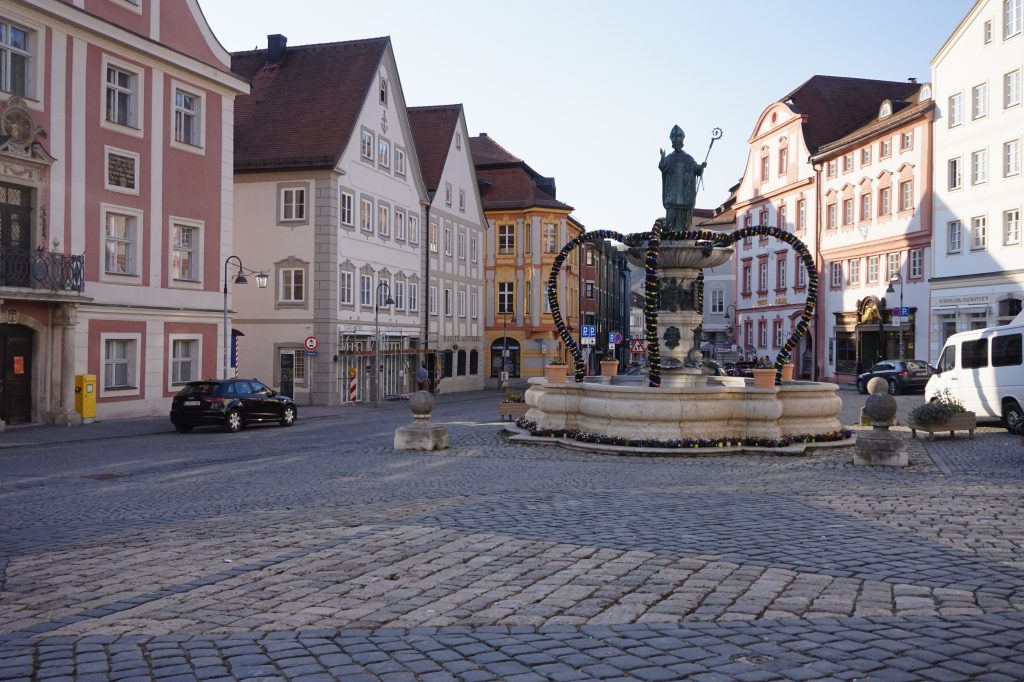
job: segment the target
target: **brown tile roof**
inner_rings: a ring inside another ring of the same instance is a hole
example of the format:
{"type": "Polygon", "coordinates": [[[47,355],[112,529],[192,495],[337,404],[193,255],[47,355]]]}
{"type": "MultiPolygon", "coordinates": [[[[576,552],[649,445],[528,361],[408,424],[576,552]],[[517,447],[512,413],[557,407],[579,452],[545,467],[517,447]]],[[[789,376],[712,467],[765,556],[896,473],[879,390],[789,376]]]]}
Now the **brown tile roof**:
{"type": "Polygon", "coordinates": [[[470,138],[470,149],[473,156],[474,163],[477,167],[497,164],[522,163],[522,159],[515,156],[496,142],[485,133],[470,138]]]}
{"type": "MultiPolygon", "coordinates": [[[[851,145],[857,144],[866,139],[879,134],[884,131],[897,127],[922,115],[934,107],[934,100],[927,99],[902,108],[886,118],[882,119],[875,118],[847,135],[835,141],[820,147],[814,158],[823,157],[851,145]]],[[[876,113],[881,104],[881,100],[876,107],[876,113]]],[[[899,107],[894,106],[894,110],[899,107]]]]}
{"type": "Polygon", "coordinates": [[[428,191],[433,192],[437,190],[462,108],[461,104],[413,107],[406,108],[424,181],[428,191]]]}
{"type": "Polygon", "coordinates": [[[904,81],[887,81],[855,78],[815,75],[779,101],[790,103],[799,114],[807,115],[808,119],[804,126],[804,132],[807,144],[813,155],[821,146],[839,139],[877,115],[878,106],[885,99],[904,100],[917,91],[921,84],[904,81]]]}
{"type": "Polygon", "coordinates": [[[232,54],[232,71],[252,82],[252,93],[235,98],[235,170],[245,171],[299,168],[333,168],[346,148],[368,91],[390,41],[388,37],[362,40],[288,47],[280,64],[267,64],[267,49],[232,54]]]}
{"type": "Polygon", "coordinates": [[[477,175],[481,183],[481,197],[484,210],[526,209],[533,207],[572,211],[573,207],[560,202],[536,186],[530,173],[521,165],[505,167],[476,167],[477,175]]]}

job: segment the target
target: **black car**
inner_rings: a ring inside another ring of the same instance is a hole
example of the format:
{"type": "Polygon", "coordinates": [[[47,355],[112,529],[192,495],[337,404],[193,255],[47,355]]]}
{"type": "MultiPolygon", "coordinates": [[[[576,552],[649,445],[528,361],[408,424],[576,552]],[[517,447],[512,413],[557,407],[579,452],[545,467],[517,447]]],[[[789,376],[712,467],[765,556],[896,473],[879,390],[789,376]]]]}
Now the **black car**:
{"type": "Polygon", "coordinates": [[[733,370],[734,374],[731,376],[736,376],[749,378],[753,378],[753,369],[759,366],[755,361],[737,361],[734,365],[733,370]]]}
{"type": "Polygon", "coordinates": [[[859,375],[857,381],[857,391],[862,394],[867,394],[867,383],[871,378],[880,377],[888,381],[888,394],[895,395],[911,391],[924,391],[927,382],[933,372],[929,364],[922,360],[882,360],[875,364],[866,372],[859,375]]]}
{"type": "Polygon", "coordinates": [[[237,432],[249,424],[261,422],[277,422],[283,426],[291,426],[297,418],[297,408],[291,398],[279,394],[255,379],[198,380],[186,384],[173,399],[170,418],[178,432],[187,432],[196,426],[209,425],[220,426],[229,432],[237,432]]]}

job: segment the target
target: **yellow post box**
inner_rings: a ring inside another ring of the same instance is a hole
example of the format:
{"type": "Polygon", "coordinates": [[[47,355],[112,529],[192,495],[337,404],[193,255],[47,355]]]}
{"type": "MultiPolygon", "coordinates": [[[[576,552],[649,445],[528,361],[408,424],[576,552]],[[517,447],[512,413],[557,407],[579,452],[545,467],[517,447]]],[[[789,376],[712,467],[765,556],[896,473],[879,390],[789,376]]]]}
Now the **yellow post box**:
{"type": "Polygon", "coordinates": [[[94,419],[96,415],[97,382],[96,375],[88,374],[75,375],[75,409],[83,419],[94,419]]]}

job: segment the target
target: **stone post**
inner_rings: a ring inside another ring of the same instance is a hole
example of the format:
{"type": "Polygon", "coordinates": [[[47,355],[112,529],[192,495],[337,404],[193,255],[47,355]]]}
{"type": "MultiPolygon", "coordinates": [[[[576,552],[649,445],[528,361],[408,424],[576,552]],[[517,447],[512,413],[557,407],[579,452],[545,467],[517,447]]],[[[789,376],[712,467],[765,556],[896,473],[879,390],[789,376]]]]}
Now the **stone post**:
{"type": "Polygon", "coordinates": [[[872,431],[859,433],[856,440],[856,448],[853,461],[855,465],[882,466],[895,466],[904,467],[908,465],[908,457],[905,437],[889,430],[897,409],[896,399],[888,393],[888,384],[883,378],[875,377],[869,381],[867,387],[869,394],[864,407],[864,414],[871,419],[872,431]]]}
{"type": "Polygon", "coordinates": [[[75,388],[74,384],[75,370],[75,357],[74,331],[77,320],[77,304],[61,304],[54,309],[55,327],[62,327],[60,378],[60,390],[59,403],[55,407],[53,421],[55,425],[69,426],[82,424],[82,417],[75,409],[75,388]]]}
{"type": "Polygon", "coordinates": [[[439,450],[448,448],[448,434],[446,426],[435,426],[430,424],[430,418],[435,402],[434,398],[429,392],[421,390],[413,393],[409,400],[409,405],[414,417],[414,424],[400,427],[395,431],[394,442],[394,450],[439,450]]]}

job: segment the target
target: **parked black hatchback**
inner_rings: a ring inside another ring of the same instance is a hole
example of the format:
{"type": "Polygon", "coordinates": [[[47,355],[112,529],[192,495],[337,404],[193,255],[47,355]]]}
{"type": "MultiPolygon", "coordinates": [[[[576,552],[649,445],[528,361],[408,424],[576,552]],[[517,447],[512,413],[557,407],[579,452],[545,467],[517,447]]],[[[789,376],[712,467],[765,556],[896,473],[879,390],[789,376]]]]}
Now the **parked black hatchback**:
{"type": "Polygon", "coordinates": [[[884,360],[877,363],[866,372],[859,375],[857,381],[857,391],[862,394],[867,393],[867,383],[871,378],[880,377],[888,381],[888,394],[895,395],[911,391],[923,391],[932,373],[930,366],[926,361],[918,360],[884,360]]]}
{"type": "Polygon", "coordinates": [[[170,419],[179,432],[187,432],[196,426],[209,425],[220,426],[229,432],[237,432],[247,425],[262,422],[277,422],[283,426],[291,426],[297,418],[297,409],[291,398],[279,394],[255,379],[232,379],[228,380],[211,380],[188,382],[173,399],[170,415],[170,419]]]}

